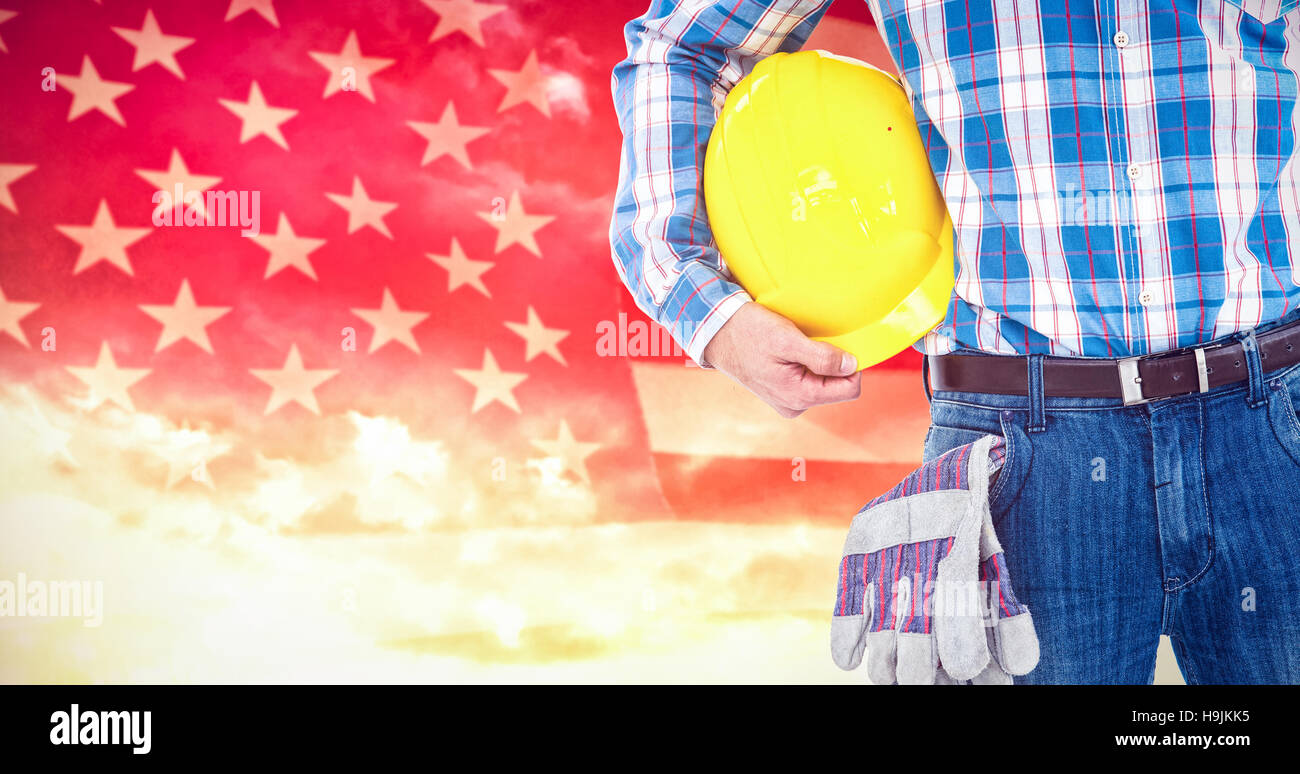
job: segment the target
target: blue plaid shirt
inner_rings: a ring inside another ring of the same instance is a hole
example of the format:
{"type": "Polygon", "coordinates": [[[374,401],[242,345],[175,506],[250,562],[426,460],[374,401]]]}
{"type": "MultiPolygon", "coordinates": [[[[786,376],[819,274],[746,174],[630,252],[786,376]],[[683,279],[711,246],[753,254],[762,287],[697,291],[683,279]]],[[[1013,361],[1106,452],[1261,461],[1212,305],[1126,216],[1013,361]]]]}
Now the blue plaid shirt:
{"type": "MultiPolygon", "coordinates": [[[[1189,346],[1276,319],[1300,304],[1300,190],[1296,160],[1297,78],[1300,73],[1300,0],[1127,0],[1035,2],[1020,0],[869,0],[871,12],[910,94],[917,122],[954,223],[956,288],[944,322],[917,344],[932,355],[965,348],[994,352],[1120,357],[1189,346]]],[[[642,309],[668,328],[697,362],[711,336],[749,296],[732,279],[711,238],[703,201],[701,169],[709,134],[728,90],[764,56],[800,49],[829,4],[827,0],[724,0],[720,2],[655,0],[646,14],[626,25],[629,56],[613,70],[613,93],[625,138],[611,237],[615,265],[642,309]]]]}

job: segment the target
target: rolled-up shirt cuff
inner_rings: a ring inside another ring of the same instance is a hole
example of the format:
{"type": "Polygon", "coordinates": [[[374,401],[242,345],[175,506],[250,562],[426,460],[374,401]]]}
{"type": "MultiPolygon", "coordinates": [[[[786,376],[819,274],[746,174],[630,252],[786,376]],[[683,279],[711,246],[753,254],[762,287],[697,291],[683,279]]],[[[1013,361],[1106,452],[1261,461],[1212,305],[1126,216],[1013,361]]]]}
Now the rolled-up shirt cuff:
{"type": "Polygon", "coordinates": [[[728,282],[732,291],[718,300],[702,320],[677,325],[675,333],[680,336],[679,340],[688,356],[702,368],[714,368],[704,357],[704,351],[718,331],[735,313],[740,307],[752,300],[743,288],[728,282]]]}

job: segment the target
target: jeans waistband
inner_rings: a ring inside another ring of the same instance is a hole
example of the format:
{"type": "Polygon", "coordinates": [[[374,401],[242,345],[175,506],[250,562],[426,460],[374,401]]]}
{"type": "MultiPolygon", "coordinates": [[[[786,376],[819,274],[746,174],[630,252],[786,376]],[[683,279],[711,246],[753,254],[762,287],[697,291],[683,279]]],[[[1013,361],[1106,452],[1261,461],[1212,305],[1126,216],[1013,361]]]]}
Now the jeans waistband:
{"type": "MultiPolygon", "coordinates": [[[[1041,378],[1034,384],[1034,361],[1061,359],[1115,360],[1117,358],[1082,358],[1070,356],[1036,355],[1005,355],[963,348],[952,353],[957,354],[1022,360],[1026,362],[1026,369],[1030,376],[1030,395],[1006,395],[976,392],[932,391],[929,379],[929,358],[923,358],[923,383],[928,399],[992,409],[1030,409],[1032,413],[1039,414],[1044,409],[1096,410],[1125,407],[1124,401],[1120,398],[1046,396],[1042,392],[1041,378]]],[[[1264,374],[1274,372],[1265,370],[1254,344],[1254,337],[1283,326],[1300,322],[1300,307],[1279,318],[1262,324],[1253,329],[1236,332],[1196,345],[1195,348],[1208,348],[1251,340],[1245,357],[1252,360],[1249,380],[1219,386],[1202,393],[1196,392],[1186,395],[1163,398],[1147,405],[1158,405],[1161,401],[1214,396],[1237,391],[1247,391],[1250,395],[1262,397],[1264,374]]],[[[1149,353],[1145,358],[1193,348],[1180,347],[1162,352],[1149,353]]],[[[1274,371],[1293,370],[1300,366],[1292,365],[1274,371]]]]}

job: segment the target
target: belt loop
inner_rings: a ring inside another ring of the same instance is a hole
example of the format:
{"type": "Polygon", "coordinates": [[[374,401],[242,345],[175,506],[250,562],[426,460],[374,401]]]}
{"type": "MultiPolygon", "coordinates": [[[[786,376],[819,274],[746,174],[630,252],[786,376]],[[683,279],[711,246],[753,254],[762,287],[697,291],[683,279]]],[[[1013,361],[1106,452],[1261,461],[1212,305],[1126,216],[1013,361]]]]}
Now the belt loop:
{"type": "Polygon", "coordinates": [[[1046,430],[1046,423],[1044,405],[1044,390],[1042,369],[1044,356],[1040,354],[1030,354],[1027,359],[1028,369],[1028,377],[1029,419],[1027,428],[1028,432],[1041,432],[1046,430]]]}
{"type": "Polygon", "coordinates": [[[1266,399],[1264,389],[1263,366],[1255,331],[1251,329],[1240,335],[1241,343],[1248,371],[1249,387],[1247,401],[1248,406],[1253,409],[1258,408],[1266,404],[1266,399]]]}
{"type": "Polygon", "coordinates": [[[930,378],[930,356],[927,354],[922,354],[922,373],[924,390],[927,398],[927,402],[932,402],[932,390],[930,378]]]}

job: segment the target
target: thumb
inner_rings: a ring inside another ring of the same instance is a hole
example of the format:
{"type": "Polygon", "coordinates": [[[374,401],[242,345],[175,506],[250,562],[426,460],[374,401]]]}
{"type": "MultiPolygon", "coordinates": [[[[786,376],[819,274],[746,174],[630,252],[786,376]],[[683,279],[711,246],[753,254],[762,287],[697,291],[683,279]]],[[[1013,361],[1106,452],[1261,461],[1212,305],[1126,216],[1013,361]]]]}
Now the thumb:
{"type": "Polygon", "coordinates": [[[821,376],[838,377],[852,376],[858,369],[857,360],[853,355],[829,343],[815,341],[800,334],[801,343],[793,349],[792,360],[804,366],[810,371],[821,376]]]}
{"type": "Polygon", "coordinates": [[[866,641],[864,636],[871,619],[871,606],[865,601],[871,597],[874,584],[861,585],[861,577],[850,574],[845,580],[850,584],[847,588],[842,580],[839,592],[840,600],[832,620],[831,633],[831,648],[833,661],[843,670],[853,670],[860,664],[864,653],[866,641]]]}
{"type": "Polygon", "coordinates": [[[1004,670],[1011,675],[1025,675],[1037,666],[1040,656],[1039,643],[1029,611],[1025,612],[1012,617],[999,620],[994,631],[994,656],[1004,670]]]}

